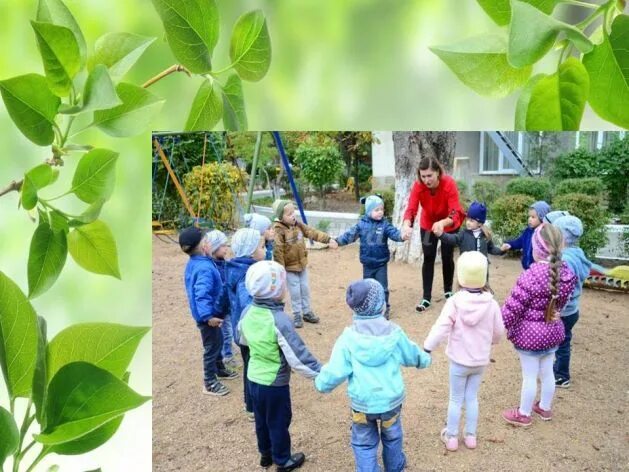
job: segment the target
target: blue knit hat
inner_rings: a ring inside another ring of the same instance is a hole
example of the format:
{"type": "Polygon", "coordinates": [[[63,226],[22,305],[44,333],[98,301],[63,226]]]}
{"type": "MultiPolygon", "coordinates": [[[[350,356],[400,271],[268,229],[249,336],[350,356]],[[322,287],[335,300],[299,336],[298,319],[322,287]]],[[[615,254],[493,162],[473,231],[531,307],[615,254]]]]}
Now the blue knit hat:
{"type": "Polygon", "coordinates": [[[346,301],[348,305],[358,317],[365,318],[375,318],[383,315],[383,310],[385,302],[385,296],[383,287],[376,279],[363,279],[351,283],[347,289],[346,294],[346,301]]]}
{"type": "Polygon", "coordinates": [[[486,206],[479,202],[475,201],[471,203],[471,204],[467,212],[467,217],[471,219],[475,220],[482,224],[486,223],[486,206]]]}
{"type": "Polygon", "coordinates": [[[583,235],[583,226],[580,219],[572,215],[566,215],[557,219],[553,222],[553,226],[557,227],[562,233],[566,246],[571,246],[583,235]]]}
{"type": "Polygon", "coordinates": [[[543,201],[537,201],[530,206],[530,208],[535,210],[541,222],[544,218],[551,210],[550,206],[547,202],[543,201]]]}
{"type": "Polygon", "coordinates": [[[249,228],[257,230],[262,234],[271,227],[272,222],[269,218],[263,215],[253,213],[249,213],[244,215],[244,219],[245,225],[249,228]]]}
{"type": "Polygon", "coordinates": [[[376,195],[371,195],[365,199],[365,214],[370,217],[371,217],[371,213],[374,209],[380,205],[384,206],[384,202],[382,198],[376,195]]]}

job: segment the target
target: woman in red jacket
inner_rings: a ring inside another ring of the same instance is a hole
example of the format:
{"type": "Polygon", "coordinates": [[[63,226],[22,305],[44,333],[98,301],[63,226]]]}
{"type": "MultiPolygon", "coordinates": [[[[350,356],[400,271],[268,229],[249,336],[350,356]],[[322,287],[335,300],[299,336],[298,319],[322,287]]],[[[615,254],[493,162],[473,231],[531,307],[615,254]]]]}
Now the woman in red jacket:
{"type": "MultiPolygon", "coordinates": [[[[418,180],[413,184],[409,198],[407,210],[404,215],[403,230],[410,235],[420,204],[422,208],[420,219],[421,236],[424,256],[422,268],[423,298],[416,307],[416,311],[421,312],[425,311],[431,304],[432,287],[438,239],[435,235],[435,231],[440,234],[444,231],[450,233],[456,232],[463,222],[465,215],[460,205],[458,191],[455,180],[446,174],[441,164],[436,158],[426,157],[420,160],[418,171],[418,180]]],[[[453,245],[441,245],[441,254],[445,297],[449,298],[452,294],[452,288],[454,272],[453,245]]]]}

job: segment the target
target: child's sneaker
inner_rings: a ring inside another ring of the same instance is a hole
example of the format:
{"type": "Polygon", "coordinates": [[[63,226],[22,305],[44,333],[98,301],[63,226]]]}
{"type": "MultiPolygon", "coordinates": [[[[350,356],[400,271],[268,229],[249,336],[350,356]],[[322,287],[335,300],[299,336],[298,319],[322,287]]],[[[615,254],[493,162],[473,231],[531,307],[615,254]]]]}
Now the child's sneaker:
{"type": "Polygon", "coordinates": [[[267,468],[273,465],[273,460],[271,455],[269,454],[262,454],[260,458],[260,466],[264,468],[267,468]]]}
{"type": "Polygon", "coordinates": [[[296,469],[301,467],[305,461],[305,455],[300,452],[293,454],[285,464],[277,466],[277,472],[288,472],[296,469]]]}
{"type": "Polygon", "coordinates": [[[559,378],[555,380],[555,386],[559,388],[569,388],[571,384],[570,379],[559,378]]]}
{"type": "Polygon", "coordinates": [[[464,438],[464,442],[465,446],[469,449],[475,449],[477,446],[477,440],[475,435],[467,434],[466,434],[464,438]]]}
{"type": "Polygon", "coordinates": [[[225,366],[230,368],[232,369],[242,367],[242,365],[235,356],[231,356],[231,357],[222,359],[225,366]]]}
{"type": "Polygon", "coordinates": [[[303,328],[304,324],[303,325],[303,320],[301,315],[295,315],[294,320],[294,327],[297,328],[303,328]]]}
{"type": "Polygon", "coordinates": [[[309,313],[304,313],[303,318],[304,321],[315,324],[318,323],[319,323],[320,319],[312,312],[307,312],[309,313]]]}
{"type": "Polygon", "coordinates": [[[208,395],[217,396],[222,396],[226,395],[231,392],[227,387],[220,382],[216,381],[204,387],[203,393],[208,395]]]}
{"type": "Polygon", "coordinates": [[[504,420],[513,425],[518,426],[527,427],[531,425],[532,421],[531,416],[522,415],[519,411],[519,407],[515,407],[503,411],[502,416],[504,420]]]}
{"type": "Polygon", "coordinates": [[[552,411],[550,410],[546,410],[542,409],[539,405],[539,401],[533,405],[533,411],[540,416],[541,420],[548,421],[552,420],[552,411]]]}
{"type": "Polygon", "coordinates": [[[458,438],[455,436],[448,436],[447,433],[447,428],[445,428],[441,431],[440,438],[441,436],[441,441],[444,443],[447,450],[452,452],[457,451],[458,447],[458,438]]]}
{"type": "Polygon", "coordinates": [[[246,411],[245,409],[245,413],[249,422],[255,422],[255,416],[254,412],[246,411]]]}
{"type": "Polygon", "coordinates": [[[218,378],[226,380],[231,380],[235,379],[239,377],[238,373],[227,368],[223,369],[218,370],[217,375],[218,378]]]}

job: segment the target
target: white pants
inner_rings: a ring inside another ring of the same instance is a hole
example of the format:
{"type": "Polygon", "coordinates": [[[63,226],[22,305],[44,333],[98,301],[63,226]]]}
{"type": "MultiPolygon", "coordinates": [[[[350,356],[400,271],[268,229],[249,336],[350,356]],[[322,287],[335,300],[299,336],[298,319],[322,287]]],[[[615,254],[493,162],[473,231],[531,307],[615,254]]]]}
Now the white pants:
{"type": "Polygon", "coordinates": [[[537,388],[537,382],[538,376],[541,382],[540,401],[539,407],[545,410],[551,410],[552,401],[555,389],[555,379],[553,370],[554,352],[540,357],[531,355],[518,351],[520,358],[523,378],[519,411],[522,415],[530,416],[532,411],[533,404],[535,400],[537,388]]]}
{"type": "Polygon", "coordinates": [[[447,418],[447,435],[453,437],[458,436],[462,405],[465,405],[466,415],[466,434],[472,435],[476,435],[479,410],[477,394],[480,387],[485,366],[469,367],[450,361],[450,393],[447,418]]]}
{"type": "Polygon", "coordinates": [[[287,281],[288,289],[290,294],[292,311],[294,316],[302,316],[303,314],[311,312],[309,283],[307,269],[305,269],[301,272],[293,272],[287,271],[287,281]]]}

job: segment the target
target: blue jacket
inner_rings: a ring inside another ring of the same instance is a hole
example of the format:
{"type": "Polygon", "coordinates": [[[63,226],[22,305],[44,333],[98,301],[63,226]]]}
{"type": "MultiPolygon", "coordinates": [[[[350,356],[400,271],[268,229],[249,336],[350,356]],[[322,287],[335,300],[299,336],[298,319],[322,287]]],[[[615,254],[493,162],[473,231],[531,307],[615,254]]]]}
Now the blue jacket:
{"type": "Polygon", "coordinates": [[[265,259],[266,260],[272,261],[273,259],[273,255],[274,241],[272,240],[267,240],[265,243],[266,252],[265,259]]]}
{"type": "Polygon", "coordinates": [[[231,315],[231,321],[234,335],[234,339],[237,344],[240,344],[239,339],[238,324],[241,318],[242,313],[246,306],[252,302],[252,298],[247,291],[245,285],[245,278],[247,270],[257,261],[250,257],[246,256],[244,257],[236,257],[226,262],[226,289],[229,302],[229,311],[231,315]]]}
{"type": "Polygon", "coordinates": [[[315,380],[315,386],[319,392],[328,393],[348,379],[348,395],[354,410],[370,414],[385,413],[401,405],[405,397],[405,390],[400,366],[427,368],[431,362],[431,357],[410,340],[401,328],[382,317],[367,320],[354,318],[353,326],[346,328],[335,343],[329,362],[323,366],[320,373],[315,380]]]}
{"type": "Polygon", "coordinates": [[[212,259],[202,255],[192,255],[187,263],[184,275],[184,280],[190,308],[193,317],[197,323],[206,323],[211,317],[224,318],[225,314],[225,308],[223,295],[223,283],[218,270],[212,259]]]}
{"type": "Polygon", "coordinates": [[[224,259],[218,259],[212,258],[212,260],[215,264],[220,274],[223,285],[222,299],[219,303],[224,307],[223,310],[226,317],[230,312],[230,307],[227,289],[226,280],[226,267],[227,261],[224,259]]]}
{"type": "Polygon", "coordinates": [[[586,257],[585,254],[581,248],[575,246],[571,246],[564,249],[562,258],[577,277],[578,281],[568,301],[561,312],[561,316],[567,316],[572,315],[579,311],[580,298],[584,281],[589,275],[592,264],[586,257]]]}
{"type": "Polygon", "coordinates": [[[522,250],[522,255],[521,262],[524,269],[527,270],[534,261],[532,253],[532,237],[535,229],[528,226],[523,231],[518,238],[510,241],[506,241],[506,244],[509,244],[513,250],[522,250]]]}
{"type": "Polygon", "coordinates": [[[373,219],[366,215],[364,215],[357,224],[336,239],[340,247],[349,244],[360,238],[360,262],[364,265],[370,267],[379,267],[388,263],[390,258],[390,253],[388,245],[388,239],[402,243],[400,230],[394,227],[389,221],[384,218],[379,221],[373,219]]]}

